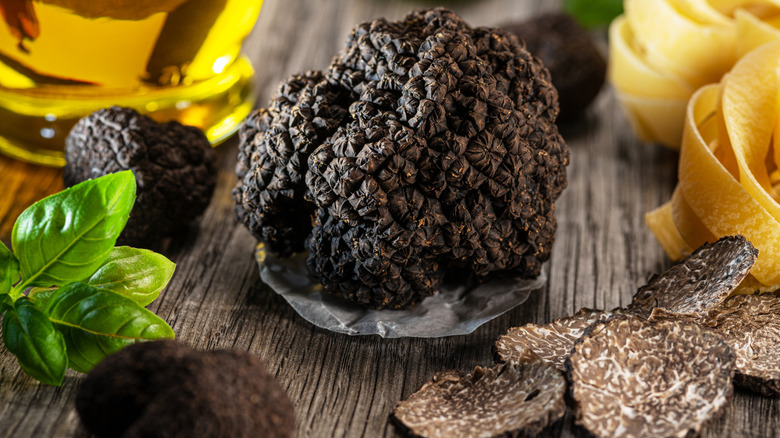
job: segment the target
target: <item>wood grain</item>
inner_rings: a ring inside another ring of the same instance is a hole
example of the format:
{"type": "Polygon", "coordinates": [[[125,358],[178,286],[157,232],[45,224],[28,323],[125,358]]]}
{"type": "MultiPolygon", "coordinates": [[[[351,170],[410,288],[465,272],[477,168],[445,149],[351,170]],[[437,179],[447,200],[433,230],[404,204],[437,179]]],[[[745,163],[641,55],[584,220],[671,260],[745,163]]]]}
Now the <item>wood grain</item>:
{"type": "MultiPolygon", "coordinates": [[[[352,337],[326,332],[307,323],[260,280],[252,255],[255,239],[234,219],[231,192],[234,183],[235,139],[218,148],[221,166],[218,188],[209,209],[188,234],[171,242],[165,253],[179,265],[169,288],[151,308],[174,327],[179,340],[200,349],[233,348],[247,351],[261,358],[289,393],[298,414],[297,437],[399,437],[399,431],[387,420],[395,404],[415,391],[438,370],[456,368],[467,370],[492,363],[490,347],[495,338],[512,326],[532,322],[543,322],[572,313],[583,306],[609,308],[625,304],[648,276],[665,268],[669,262],[645,225],[643,214],[668,199],[675,182],[677,154],[658,147],[640,143],[632,134],[608,86],[583,118],[561,128],[572,152],[568,187],[556,205],[559,228],[551,262],[547,265],[549,284],[526,302],[468,335],[436,339],[383,339],[376,337],[352,337]]],[[[266,0],[258,24],[244,47],[257,66],[259,102],[266,102],[280,80],[292,72],[325,68],[355,23],[377,17],[399,18],[408,10],[433,4],[416,1],[345,0],[341,1],[266,0]]],[[[87,436],[75,413],[73,401],[82,376],[69,370],[62,388],[44,387],[21,373],[15,359],[3,349],[0,355],[0,437],[87,436]]],[[[14,219],[27,205],[61,188],[61,171],[36,167],[0,157],[0,237],[7,243],[14,219]]],[[[704,437],[757,437],[780,436],[780,402],[738,391],[725,415],[705,431],[704,437]]],[[[535,0],[452,1],[449,5],[475,25],[495,25],[558,7],[558,2],[535,0]]],[[[543,432],[542,436],[569,437],[583,435],[567,417],[543,432]]],[[[606,45],[605,32],[595,35],[606,45]]]]}

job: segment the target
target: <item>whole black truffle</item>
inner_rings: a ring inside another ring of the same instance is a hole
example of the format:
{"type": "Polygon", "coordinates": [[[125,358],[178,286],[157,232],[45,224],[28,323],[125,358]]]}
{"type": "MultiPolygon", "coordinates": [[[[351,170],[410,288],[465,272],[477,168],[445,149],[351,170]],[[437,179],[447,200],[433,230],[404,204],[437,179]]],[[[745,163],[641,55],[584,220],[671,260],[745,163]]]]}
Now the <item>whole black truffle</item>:
{"type": "Polygon", "coordinates": [[[65,186],[71,186],[83,181],[124,170],[132,170],[137,182],[137,195],[136,202],[126,226],[119,240],[120,244],[146,246],[181,231],[207,208],[216,183],[217,161],[216,156],[204,134],[196,128],[182,125],[174,121],[160,124],[128,108],[113,107],[99,110],[82,119],[74,126],[66,140],[64,178],[65,186]]]}
{"type": "Polygon", "coordinates": [[[308,266],[329,291],[374,308],[403,308],[437,292],[447,270],[472,273],[477,279],[500,270],[528,277],[536,276],[550,255],[556,225],[553,203],[565,186],[569,152],[554,123],[558,112],[557,95],[547,70],[523,48],[515,37],[493,28],[472,28],[451,11],[439,8],[411,13],[396,23],[381,19],[359,25],[353,31],[342,54],[333,59],[328,71],[295,75],[283,83],[268,109],[258,110],[244,126],[237,170],[239,181],[234,193],[237,217],[272,250],[283,255],[306,248],[310,251],[308,266]]]}
{"type": "Polygon", "coordinates": [[[246,353],[230,350],[198,352],[176,342],[167,340],[135,344],[105,359],[90,372],[79,389],[76,398],[76,408],[85,427],[99,437],[248,437],[291,437],[295,430],[295,419],[293,407],[285,392],[259,360],[246,353]]]}
{"type": "Polygon", "coordinates": [[[604,84],[607,66],[605,58],[596,46],[587,31],[580,26],[574,18],[564,12],[554,12],[540,15],[523,22],[506,24],[502,26],[504,30],[517,36],[525,42],[527,50],[540,59],[550,71],[552,82],[559,94],[560,110],[558,121],[569,121],[585,109],[595,98],[604,84]]]}

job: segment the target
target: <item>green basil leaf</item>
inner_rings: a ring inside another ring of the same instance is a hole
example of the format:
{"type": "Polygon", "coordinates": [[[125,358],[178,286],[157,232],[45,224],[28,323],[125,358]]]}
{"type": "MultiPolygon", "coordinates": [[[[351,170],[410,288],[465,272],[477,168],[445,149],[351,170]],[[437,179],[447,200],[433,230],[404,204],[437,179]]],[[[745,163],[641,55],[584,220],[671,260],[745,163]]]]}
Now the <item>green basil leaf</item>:
{"type": "Polygon", "coordinates": [[[11,291],[12,287],[19,279],[19,263],[17,259],[2,241],[0,241],[0,294],[5,294],[11,291]]]}
{"type": "Polygon", "coordinates": [[[615,18],[619,15],[623,13],[623,0],[565,0],[564,5],[564,9],[568,12],[582,25],[587,28],[592,28],[607,25],[615,18]]]}
{"type": "Polygon", "coordinates": [[[58,332],[48,317],[25,297],[21,297],[16,302],[13,309],[8,310],[4,315],[2,327],[5,345],[16,357],[22,369],[29,375],[43,383],[57,386],[61,385],[68,362],[65,343],[62,333],[58,332]]]}
{"type": "Polygon", "coordinates": [[[166,322],[131,299],[107,290],[99,289],[84,283],[73,283],[54,291],[44,303],[44,312],[64,336],[67,349],[70,367],[79,372],[88,372],[105,357],[118,351],[124,347],[134,343],[166,338],[174,339],[174,332],[166,322]]]}
{"type": "Polygon", "coordinates": [[[148,250],[128,247],[115,247],[99,269],[85,282],[99,288],[106,289],[132,299],[141,306],[146,306],[155,300],[168,283],[174,272],[175,264],[162,255],[148,250]]]}
{"type": "Polygon", "coordinates": [[[132,172],[124,171],[84,182],[35,203],[20,215],[12,230],[12,245],[20,264],[22,279],[21,287],[62,285],[87,278],[99,267],[108,255],[125,225],[134,203],[136,183],[132,172]]]}
{"type": "Polygon", "coordinates": [[[10,309],[13,309],[14,301],[12,297],[8,294],[0,294],[0,314],[10,309]]]}

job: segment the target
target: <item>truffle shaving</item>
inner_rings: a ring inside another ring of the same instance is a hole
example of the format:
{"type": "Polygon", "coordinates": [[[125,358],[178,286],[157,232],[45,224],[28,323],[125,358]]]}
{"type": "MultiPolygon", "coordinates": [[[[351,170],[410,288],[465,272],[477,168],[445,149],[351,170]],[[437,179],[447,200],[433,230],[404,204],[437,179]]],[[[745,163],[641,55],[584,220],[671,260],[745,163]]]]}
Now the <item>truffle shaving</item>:
{"type": "Polygon", "coordinates": [[[723,302],[747,275],[757,259],[758,251],[741,235],[723,237],[714,243],[702,245],[687,258],[663,273],[652,278],[647,285],[640,287],[628,309],[647,318],[654,308],[662,308],[680,314],[688,313],[705,317],[714,307],[723,302]]]}
{"type": "Polygon", "coordinates": [[[472,374],[464,375],[459,371],[446,371],[437,373],[431,382],[427,383],[418,391],[397,405],[394,412],[395,418],[414,435],[425,437],[483,437],[529,435],[535,434],[561,417],[565,411],[564,395],[566,386],[565,380],[560,372],[542,360],[532,352],[527,351],[517,359],[488,369],[477,366],[472,374]]]}
{"type": "Polygon", "coordinates": [[[575,408],[576,422],[598,437],[683,437],[696,434],[726,406],[732,392],[732,379],[735,361],[734,353],[722,337],[696,324],[679,320],[651,321],[632,315],[625,315],[593,326],[576,344],[565,364],[571,384],[571,395],[576,404],[575,408]]]}
{"type": "Polygon", "coordinates": [[[580,338],[588,327],[599,321],[604,321],[617,314],[621,314],[624,310],[620,309],[609,311],[584,308],[577,311],[574,315],[560,318],[550,323],[541,325],[532,324],[511,328],[497,340],[494,347],[497,361],[504,362],[515,360],[528,350],[535,352],[540,358],[563,371],[565,359],[569,354],[576,340],[580,338]]]}
{"type": "MultiPolygon", "coordinates": [[[[776,293],[756,295],[738,295],[731,298],[713,310],[712,315],[705,319],[687,318],[698,322],[707,327],[711,327],[724,338],[734,351],[736,359],[736,367],[735,384],[739,386],[764,395],[776,397],[780,396],[780,295],[776,293]]],[[[655,309],[651,316],[651,320],[665,320],[686,318],[686,316],[672,313],[661,309],[655,309]]]]}

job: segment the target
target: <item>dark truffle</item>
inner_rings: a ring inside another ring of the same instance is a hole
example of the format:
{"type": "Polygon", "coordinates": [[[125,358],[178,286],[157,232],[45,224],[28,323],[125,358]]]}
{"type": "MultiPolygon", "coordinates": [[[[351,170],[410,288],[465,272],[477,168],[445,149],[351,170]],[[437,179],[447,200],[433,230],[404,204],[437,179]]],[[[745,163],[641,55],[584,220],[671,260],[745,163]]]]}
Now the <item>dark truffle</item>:
{"type": "Polygon", "coordinates": [[[625,311],[621,309],[616,309],[608,311],[583,308],[578,311],[574,315],[560,318],[550,323],[541,325],[533,324],[527,324],[521,327],[515,327],[511,328],[495,342],[494,350],[497,361],[506,362],[514,359],[528,350],[535,352],[539,357],[562,371],[565,369],[564,363],[575,343],[585,332],[587,328],[599,321],[604,321],[625,311]]]}
{"type": "Polygon", "coordinates": [[[705,318],[673,313],[663,309],[655,309],[649,318],[653,320],[686,319],[701,324],[712,329],[723,337],[735,352],[736,362],[735,385],[767,396],[780,397],[780,294],[776,292],[762,295],[736,295],[718,306],[705,318]]]}
{"type": "Polygon", "coordinates": [[[714,308],[723,302],[747,275],[757,259],[758,251],[741,235],[724,237],[711,244],[704,244],[683,261],[659,275],[652,277],[648,284],[639,288],[628,309],[647,318],[654,308],[662,308],[675,313],[688,313],[704,317],[714,308]]]}
{"type": "Polygon", "coordinates": [[[565,380],[560,372],[537,357],[534,353],[527,351],[515,360],[488,369],[477,366],[472,374],[464,375],[459,371],[438,372],[432,380],[406,400],[398,403],[393,416],[414,435],[424,437],[480,437],[533,435],[562,417],[565,411],[564,395],[566,388],[565,380]]]}
{"type": "Polygon", "coordinates": [[[304,250],[303,243],[311,231],[314,205],[303,200],[307,189],[304,180],[309,155],[346,120],[349,101],[342,95],[348,92],[324,80],[323,72],[313,71],[298,75],[293,75],[280,85],[269,107],[255,111],[244,122],[239,132],[241,146],[236,169],[239,183],[233,194],[236,201],[236,215],[259,240],[266,242],[271,251],[285,257],[304,250]]]}
{"type": "Polygon", "coordinates": [[[82,119],[74,126],[66,140],[64,178],[65,186],[71,186],[83,181],[124,170],[132,170],[137,182],[137,199],[126,226],[118,243],[139,246],[155,245],[160,239],[179,233],[207,208],[216,183],[217,162],[216,156],[204,134],[196,128],[182,125],[175,121],[159,124],[129,108],[112,107],[99,110],[82,119]]]}
{"type": "Polygon", "coordinates": [[[198,352],[173,341],[156,341],[132,345],[105,359],[90,372],[79,389],[76,398],[76,408],[86,428],[99,437],[248,437],[256,437],[261,432],[264,437],[292,437],[296,427],[293,407],[285,392],[259,360],[244,352],[224,350],[220,351],[198,352]]]}
{"type": "Polygon", "coordinates": [[[496,29],[471,27],[450,11],[442,8],[413,12],[400,21],[375,20],[355,27],[343,52],[334,59],[326,73],[311,72],[288,79],[273,99],[270,107],[254,114],[243,131],[238,167],[239,183],[234,191],[237,217],[274,251],[286,255],[303,247],[310,251],[308,265],[328,291],[374,308],[405,308],[438,291],[447,270],[471,273],[478,280],[497,270],[534,278],[550,255],[556,227],[553,203],[565,186],[569,152],[554,123],[558,111],[557,98],[547,70],[523,48],[516,38],[496,29]]]}
{"type": "Polygon", "coordinates": [[[576,421],[596,437],[684,437],[696,434],[725,408],[732,392],[732,380],[735,362],[734,353],[722,337],[696,324],[682,321],[648,321],[638,316],[624,315],[593,326],[576,344],[565,364],[571,385],[571,395],[576,404],[575,411],[576,421]]]}
{"type": "Polygon", "coordinates": [[[554,12],[537,16],[523,22],[507,24],[501,27],[506,31],[515,35],[525,42],[527,50],[540,59],[550,71],[552,82],[559,94],[560,109],[559,122],[571,120],[585,109],[595,98],[604,84],[607,66],[604,56],[594,43],[589,33],[578,24],[570,15],[560,12],[554,12]]]}

